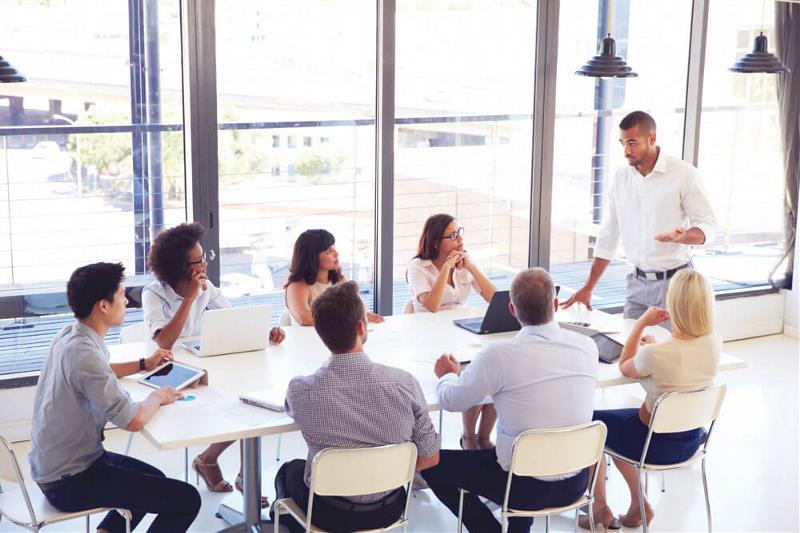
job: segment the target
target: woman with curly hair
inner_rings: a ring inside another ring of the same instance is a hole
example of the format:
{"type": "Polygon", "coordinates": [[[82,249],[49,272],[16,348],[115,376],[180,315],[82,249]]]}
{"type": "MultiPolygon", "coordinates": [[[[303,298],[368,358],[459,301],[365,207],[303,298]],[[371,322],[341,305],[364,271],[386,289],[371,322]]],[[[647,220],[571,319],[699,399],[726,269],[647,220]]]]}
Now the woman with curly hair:
{"type": "MultiPolygon", "coordinates": [[[[142,298],[145,325],[151,337],[160,348],[171,349],[179,337],[199,336],[202,316],[206,309],[230,308],[231,304],[219,289],[206,277],[207,265],[206,256],[200,242],[206,230],[199,222],[184,223],[159,233],[152,244],[149,256],[149,266],[157,280],[143,289],[142,298]]],[[[233,441],[212,444],[195,458],[192,465],[198,476],[203,478],[209,491],[228,492],[234,490],[224,478],[217,461],[219,456],[233,441]]],[[[269,335],[270,342],[277,344],[283,341],[285,335],[281,328],[271,328],[269,335]]],[[[243,490],[241,466],[235,481],[236,489],[243,490]]],[[[266,499],[261,504],[266,505],[266,499]]]]}
{"type": "MultiPolygon", "coordinates": [[[[311,326],[315,325],[310,306],[313,301],[330,287],[346,281],[339,263],[339,254],[335,247],[335,238],[331,233],[323,229],[310,229],[303,232],[296,240],[289,270],[290,274],[285,286],[285,301],[292,325],[311,326]]],[[[367,312],[368,322],[384,322],[383,316],[367,312]]]]}

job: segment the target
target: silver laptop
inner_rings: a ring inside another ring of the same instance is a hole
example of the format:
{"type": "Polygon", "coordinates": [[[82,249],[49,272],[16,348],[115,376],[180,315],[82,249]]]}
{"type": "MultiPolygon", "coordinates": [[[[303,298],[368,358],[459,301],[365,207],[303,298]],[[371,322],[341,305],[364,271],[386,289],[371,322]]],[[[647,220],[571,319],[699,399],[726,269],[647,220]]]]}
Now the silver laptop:
{"type": "Polygon", "coordinates": [[[206,310],[202,316],[201,335],[199,340],[186,341],[182,344],[196,355],[201,357],[260,350],[266,348],[268,341],[272,309],[270,305],[239,307],[222,309],[206,310]]]}

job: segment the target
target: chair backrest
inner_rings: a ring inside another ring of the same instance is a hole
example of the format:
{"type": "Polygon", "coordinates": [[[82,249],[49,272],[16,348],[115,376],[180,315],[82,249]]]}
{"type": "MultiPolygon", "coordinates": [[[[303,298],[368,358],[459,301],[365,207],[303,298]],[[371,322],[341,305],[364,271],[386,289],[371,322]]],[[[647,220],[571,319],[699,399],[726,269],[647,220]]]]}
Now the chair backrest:
{"type": "MultiPolygon", "coordinates": [[[[24,477],[20,468],[16,455],[10,442],[4,436],[0,435],[0,477],[16,482],[26,504],[32,524],[38,523],[25,483],[24,477]]],[[[0,492],[2,492],[2,484],[0,484],[0,492]]],[[[0,509],[0,516],[2,516],[2,509],[0,509]]]]}
{"type": "Polygon", "coordinates": [[[409,299],[406,303],[404,307],[404,314],[414,314],[414,309],[413,300],[409,299]]]}
{"type": "Polygon", "coordinates": [[[327,448],[315,454],[312,465],[311,491],[318,495],[355,496],[393,490],[411,482],[414,475],[417,457],[417,447],[409,442],[378,447],[346,449],[327,448]]]}
{"type": "Polygon", "coordinates": [[[718,417],[722,403],[726,393],[726,385],[720,385],[699,390],[674,392],[662,394],[656,401],[651,422],[651,428],[654,433],[672,433],[686,431],[706,426],[718,417]]]}
{"type": "Polygon", "coordinates": [[[512,450],[511,473],[520,476],[556,476],[581,470],[598,462],[603,453],[606,436],[606,427],[602,422],[597,421],[570,427],[555,429],[528,430],[518,435],[514,442],[512,450]]]}
{"type": "Polygon", "coordinates": [[[126,343],[141,342],[146,340],[146,330],[144,322],[138,322],[129,325],[122,328],[119,338],[120,343],[126,343]]]}
{"type": "Polygon", "coordinates": [[[281,314],[279,318],[279,326],[283,327],[292,326],[290,314],[288,310],[284,310],[281,314]]]}

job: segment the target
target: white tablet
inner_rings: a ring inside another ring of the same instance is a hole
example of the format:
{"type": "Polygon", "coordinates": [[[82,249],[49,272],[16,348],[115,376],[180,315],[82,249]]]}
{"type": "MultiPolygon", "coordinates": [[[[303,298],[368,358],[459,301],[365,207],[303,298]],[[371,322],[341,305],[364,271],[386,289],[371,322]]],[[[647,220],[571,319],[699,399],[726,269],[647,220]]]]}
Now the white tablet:
{"type": "Polygon", "coordinates": [[[149,372],[138,381],[153,388],[172,387],[178,391],[190,385],[204,376],[205,370],[196,368],[173,361],[170,361],[149,372]]]}

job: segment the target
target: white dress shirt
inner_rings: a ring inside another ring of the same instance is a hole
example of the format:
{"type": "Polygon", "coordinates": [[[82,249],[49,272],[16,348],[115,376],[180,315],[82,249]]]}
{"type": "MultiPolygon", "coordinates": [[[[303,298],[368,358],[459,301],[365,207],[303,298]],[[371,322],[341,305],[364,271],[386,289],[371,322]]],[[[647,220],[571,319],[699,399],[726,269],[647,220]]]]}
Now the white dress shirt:
{"type": "MultiPolygon", "coordinates": [[[[440,271],[431,260],[415,258],[409,263],[406,273],[415,313],[428,312],[427,308],[419,301],[419,295],[427,292],[431,292],[435,284],[440,271]]],[[[453,286],[446,282],[441,305],[440,303],[439,310],[446,310],[466,305],[471,286],[480,294],[480,286],[469,271],[465,268],[453,268],[453,286]]]]}
{"type": "Polygon", "coordinates": [[[559,428],[590,422],[593,414],[598,362],[598,348],[590,338],[561,328],[555,320],[544,325],[523,327],[515,337],[494,342],[483,348],[459,376],[452,373],[441,377],[437,386],[437,395],[442,408],[449,411],[462,411],[478,403],[487,395],[491,396],[498,414],[496,448],[498,464],[506,471],[510,466],[513,440],[522,432],[531,429],[559,428]]]}
{"type": "Polygon", "coordinates": [[[673,243],[664,243],[654,240],[657,234],[668,232],[678,227],[698,227],[705,235],[705,244],[713,242],[716,234],[716,218],[701,186],[697,169],[688,163],[661,152],[651,173],[643,177],[634,166],[627,165],[619,169],[610,183],[604,206],[604,218],[594,249],[594,257],[610,260],[614,258],[620,240],[628,261],[644,271],[664,271],[686,264],[690,259],[690,246],[673,243]]]}
{"type": "MultiPolygon", "coordinates": [[[[153,338],[156,332],[162,329],[170,322],[177,312],[184,298],[177,294],[169,284],[159,281],[155,281],[143,289],[142,296],[142,303],[145,326],[148,332],[149,338],[153,338]]],[[[194,301],[179,337],[195,337],[200,335],[202,313],[207,309],[213,309],[228,308],[232,306],[220,289],[214,286],[211,281],[207,281],[207,287],[194,301]]]]}

